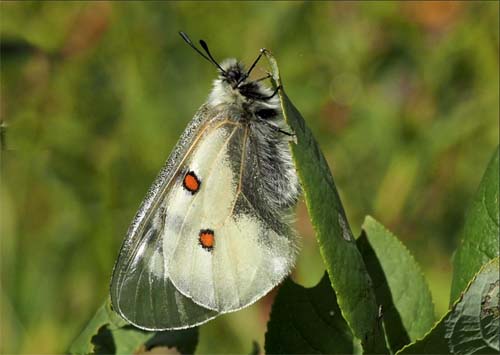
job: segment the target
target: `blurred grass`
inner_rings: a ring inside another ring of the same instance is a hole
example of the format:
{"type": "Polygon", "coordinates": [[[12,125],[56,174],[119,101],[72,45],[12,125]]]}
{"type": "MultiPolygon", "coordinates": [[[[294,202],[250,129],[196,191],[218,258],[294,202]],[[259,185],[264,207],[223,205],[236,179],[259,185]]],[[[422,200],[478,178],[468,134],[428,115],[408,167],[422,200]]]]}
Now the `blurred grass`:
{"type": "MultiPolygon", "coordinates": [[[[177,33],[179,29],[208,42],[216,58],[234,56],[250,64],[262,46],[272,50],[278,60],[287,90],[315,133],[328,158],[355,234],[366,214],[371,214],[391,229],[413,251],[428,277],[439,315],[446,310],[451,278],[450,259],[463,223],[464,214],[492,152],[498,142],[499,68],[498,2],[355,3],[351,2],[208,3],[110,2],[0,2],[1,69],[0,92],[0,123],[6,127],[2,137],[1,174],[1,353],[62,353],[107,295],[112,266],[129,223],[148,188],[189,119],[205,99],[216,71],[183,43],[177,33]]],[[[252,339],[263,340],[272,295],[245,310],[224,316],[200,328],[200,352],[250,352],[252,339]]],[[[304,205],[299,205],[297,227],[304,238],[304,248],[293,278],[310,287],[320,280],[323,269],[304,205]]]]}

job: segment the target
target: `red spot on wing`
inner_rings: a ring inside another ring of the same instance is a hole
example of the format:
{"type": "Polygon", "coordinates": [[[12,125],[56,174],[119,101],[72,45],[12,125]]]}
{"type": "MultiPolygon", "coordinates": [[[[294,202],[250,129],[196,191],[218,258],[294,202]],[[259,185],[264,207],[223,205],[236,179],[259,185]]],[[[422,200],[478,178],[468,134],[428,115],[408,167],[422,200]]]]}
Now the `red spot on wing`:
{"type": "Polygon", "coordinates": [[[214,248],[215,240],[214,231],[209,229],[202,229],[204,230],[200,230],[199,237],[199,242],[202,247],[207,250],[210,251],[214,248]]]}
{"type": "Polygon", "coordinates": [[[193,194],[197,192],[199,190],[201,183],[197,176],[196,175],[193,171],[190,171],[184,176],[183,183],[184,188],[193,194]]]}

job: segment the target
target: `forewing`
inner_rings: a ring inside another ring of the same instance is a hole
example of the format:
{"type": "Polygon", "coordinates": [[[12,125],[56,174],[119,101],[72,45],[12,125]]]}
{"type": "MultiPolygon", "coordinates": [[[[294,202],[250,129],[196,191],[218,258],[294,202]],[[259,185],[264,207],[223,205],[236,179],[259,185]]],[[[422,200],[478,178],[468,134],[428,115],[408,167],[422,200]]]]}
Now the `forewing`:
{"type": "MultiPolygon", "coordinates": [[[[215,138],[214,134],[221,132],[206,120],[210,115],[203,106],[188,126],[147,195],[127,233],[114,268],[111,286],[111,298],[114,309],[131,323],[143,329],[156,330],[184,328],[200,324],[216,316],[218,313],[200,306],[176,290],[170,280],[168,267],[169,253],[177,241],[180,224],[178,222],[182,217],[170,212],[174,208],[181,209],[189,202],[190,192],[174,187],[182,186],[183,167],[193,150],[208,139],[215,138]],[[170,203],[178,203],[178,206],[171,206],[170,203]]],[[[213,141],[217,146],[217,140],[213,141]]]]}
{"type": "Polygon", "coordinates": [[[197,303],[221,313],[233,311],[244,307],[254,302],[275,287],[289,272],[294,262],[297,251],[296,239],[286,220],[283,211],[273,211],[266,207],[265,198],[255,199],[259,194],[259,179],[270,178],[259,175],[259,155],[249,138],[249,127],[237,126],[227,136],[226,143],[208,164],[201,153],[193,153],[189,168],[203,166],[205,170],[201,176],[204,184],[198,193],[194,195],[184,215],[179,233],[180,239],[172,246],[173,252],[169,262],[170,277],[176,288],[197,303]],[[200,245],[200,230],[213,230],[215,241],[213,248],[208,249],[200,245]]]}

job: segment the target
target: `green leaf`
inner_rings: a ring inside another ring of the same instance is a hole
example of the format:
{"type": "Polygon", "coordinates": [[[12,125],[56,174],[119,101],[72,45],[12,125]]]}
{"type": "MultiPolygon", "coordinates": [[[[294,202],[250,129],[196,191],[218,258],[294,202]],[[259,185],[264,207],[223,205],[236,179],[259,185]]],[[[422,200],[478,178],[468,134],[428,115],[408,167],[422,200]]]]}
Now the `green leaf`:
{"type": "Polygon", "coordinates": [[[275,84],[281,85],[280,98],[282,107],[286,121],[295,133],[297,144],[291,144],[292,154],[303,189],[306,203],[312,224],[315,230],[321,253],[342,314],[355,336],[362,341],[363,347],[368,352],[387,352],[386,348],[378,326],[378,307],[370,278],[367,272],[361,255],[357,247],[351,231],[332,176],[326,160],[312,134],[301,115],[288,98],[283,89],[277,64],[274,58],[267,50],[266,55],[272,68],[275,84]]]}
{"type": "Polygon", "coordinates": [[[142,349],[145,350],[160,346],[167,347],[175,347],[180,353],[194,353],[198,338],[198,328],[193,328],[184,330],[157,332],[150,332],[144,331],[129,325],[122,319],[111,309],[109,300],[107,300],[98,310],[94,316],[82,332],[75,340],[68,351],[72,354],[132,354],[142,349]]]}
{"type": "Polygon", "coordinates": [[[106,309],[108,306],[108,302],[105,302],[97,311],[94,316],[91,320],[86,326],[80,335],[75,339],[70,347],[69,352],[72,354],[89,354],[94,352],[94,345],[91,340],[95,336],[98,334],[100,328],[105,326],[110,323],[109,315],[106,309]]]}
{"type": "Polygon", "coordinates": [[[392,350],[396,351],[412,341],[422,337],[431,329],[435,320],[434,307],[430,291],[423,275],[418,265],[406,247],[390,232],[369,215],[365,220],[362,227],[363,231],[357,242],[374,285],[377,301],[382,306],[383,320],[388,341],[392,350]]]}
{"type": "Polygon", "coordinates": [[[338,307],[335,294],[331,287],[327,273],[314,288],[305,288],[287,279],[281,287],[273,304],[267,332],[265,338],[265,347],[266,353],[278,354],[283,353],[320,353],[324,354],[343,353],[362,353],[360,342],[352,334],[338,307]]]}
{"type": "Polygon", "coordinates": [[[454,270],[450,298],[450,304],[454,302],[465,288],[468,282],[483,264],[499,255],[499,168],[499,148],[497,148],[485,172],[475,197],[467,213],[461,241],[454,258],[454,270]]]}
{"type": "Polygon", "coordinates": [[[499,293],[500,286],[499,267],[499,257],[489,263],[478,275],[454,310],[445,321],[446,331],[445,337],[447,338],[452,353],[468,354],[479,353],[493,353],[497,354],[500,350],[500,333],[499,322],[500,318],[499,293]]]}
{"type": "Polygon", "coordinates": [[[424,353],[457,354],[487,354],[491,353],[498,354],[500,347],[500,304],[499,291],[500,287],[499,266],[499,258],[498,257],[485,264],[470,283],[462,297],[454,304],[452,308],[434,327],[424,338],[403,348],[398,354],[420,354],[424,353]]]}

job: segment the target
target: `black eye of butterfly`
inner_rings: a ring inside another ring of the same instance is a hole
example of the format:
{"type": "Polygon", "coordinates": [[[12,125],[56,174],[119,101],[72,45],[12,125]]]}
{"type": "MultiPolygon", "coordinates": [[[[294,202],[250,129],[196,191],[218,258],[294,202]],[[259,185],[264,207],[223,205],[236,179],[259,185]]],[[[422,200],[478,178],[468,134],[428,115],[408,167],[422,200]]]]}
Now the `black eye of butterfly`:
{"type": "Polygon", "coordinates": [[[222,74],[230,81],[238,81],[241,77],[241,72],[236,70],[230,70],[222,74]]]}
{"type": "Polygon", "coordinates": [[[256,115],[263,119],[267,119],[270,118],[277,116],[277,111],[273,109],[262,109],[257,111],[256,110],[256,115]]]}

